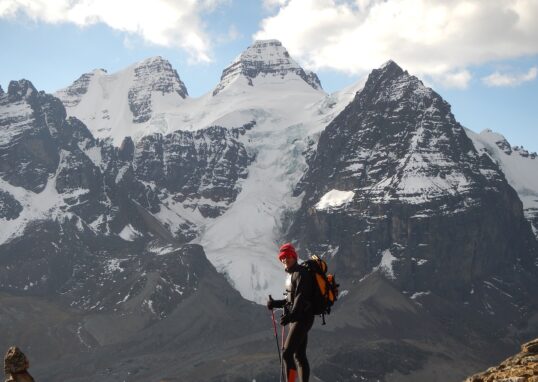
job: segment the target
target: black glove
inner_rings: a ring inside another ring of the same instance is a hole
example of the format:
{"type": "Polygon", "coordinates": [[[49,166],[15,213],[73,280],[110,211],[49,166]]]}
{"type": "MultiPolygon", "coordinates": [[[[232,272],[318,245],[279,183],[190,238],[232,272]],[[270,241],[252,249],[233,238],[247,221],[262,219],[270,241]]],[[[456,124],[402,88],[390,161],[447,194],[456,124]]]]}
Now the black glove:
{"type": "Polygon", "coordinates": [[[290,314],[286,314],[282,316],[280,320],[280,325],[285,326],[291,322],[292,320],[292,318],[290,314]]]}
{"type": "Polygon", "coordinates": [[[272,298],[270,294],[269,297],[269,299],[266,304],[268,309],[271,310],[275,308],[276,306],[275,307],[275,302],[272,298]]]}

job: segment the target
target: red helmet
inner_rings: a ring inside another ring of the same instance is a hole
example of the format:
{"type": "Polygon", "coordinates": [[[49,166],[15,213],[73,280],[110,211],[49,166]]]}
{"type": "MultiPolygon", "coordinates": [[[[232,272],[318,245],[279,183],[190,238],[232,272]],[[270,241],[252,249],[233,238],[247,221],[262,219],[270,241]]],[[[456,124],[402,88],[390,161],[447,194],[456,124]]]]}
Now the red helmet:
{"type": "Polygon", "coordinates": [[[286,257],[292,257],[296,259],[297,259],[297,254],[295,250],[295,249],[291,243],[286,243],[280,247],[278,258],[281,260],[286,257]]]}

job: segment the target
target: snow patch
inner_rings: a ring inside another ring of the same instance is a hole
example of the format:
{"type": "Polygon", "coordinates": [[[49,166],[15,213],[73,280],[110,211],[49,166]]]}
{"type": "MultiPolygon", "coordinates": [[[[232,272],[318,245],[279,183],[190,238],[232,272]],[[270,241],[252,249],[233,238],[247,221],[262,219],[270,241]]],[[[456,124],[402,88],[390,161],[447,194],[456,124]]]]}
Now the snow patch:
{"type": "Polygon", "coordinates": [[[416,299],[421,297],[423,296],[430,295],[431,293],[430,291],[426,291],[424,292],[416,292],[410,297],[412,300],[416,300],[416,299]]]}
{"type": "Polygon", "coordinates": [[[387,249],[382,252],[382,257],[380,262],[378,266],[374,267],[373,271],[379,270],[385,274],[385,275],[391,279],[395,279],[396,278],[394,273],[393,266],[393,262],[398,260],[397,259],[397,258],[393,256],[390,250],[388,249],[387,249]]]}
{"type": "Polygon", "coordinates": [[[120,265],[120,263],[125,259],[111,259],[105,262],[105,273],[110,274],[117,271],[121,273],[125,270],[120,265]]]}
{"type": "Polygon", "coordinates": [[[127,224],[118,235],[119,236],[124,240],[127,241],[133,241],[137,238],[143,236],[143,234],[135,229],[131,224],[127,224]]]}
{"type": "Polygon", "coordinates": [[[334,189],[325,194],[315,206],[316,210],[322,210],[326,209],[339,207],[350,202],[353,198],[355,194],[353,191],[341,191],[334,189]]]}
{"type": "MultiPolygon", "coordinates": [[[[421,266],[427,263],[429,261],[425,259],[422,259],[412,258],[413,262],[414,260],[418,266],[421,266]]],[[[423,245],[419,244],[419,248],[421,246],[426,246],[428,245],[423,245]]]]}
{"type": "Polygon", "coordinates": [[[120,183],[126,173],[130,167],[131,166],[127,164],[120,168],[115,179],[115,183],[117,184],[120,183]]]}

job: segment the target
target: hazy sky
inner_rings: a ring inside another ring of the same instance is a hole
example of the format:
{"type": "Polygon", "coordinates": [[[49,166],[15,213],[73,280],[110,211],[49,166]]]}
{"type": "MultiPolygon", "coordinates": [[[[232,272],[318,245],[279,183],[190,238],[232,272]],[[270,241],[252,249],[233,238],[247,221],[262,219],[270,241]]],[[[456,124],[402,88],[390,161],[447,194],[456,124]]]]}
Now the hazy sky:
{"type": "Polygon", "coordinates": [[[452,105],[455,116],[463,125],[477,132],[489,128],[505,135],[512,145],[522,145],[533,152],[538,150],[538,0],[216,0],[0,0],[0,84],[5,90],[10,80],[30,79],[38,89],[52,92],[70,84],[82,74],[96,68],[103,68],[112,73],[147,57],[161,55],[172,63],[185,83],[191,96],[197,97],[212,89],[218,82],[223,69],[255,39],[278,39],[304,68],[316,71],[326,92],[333,92],[353,83],[390,58],[437,91],[452,105]]]}

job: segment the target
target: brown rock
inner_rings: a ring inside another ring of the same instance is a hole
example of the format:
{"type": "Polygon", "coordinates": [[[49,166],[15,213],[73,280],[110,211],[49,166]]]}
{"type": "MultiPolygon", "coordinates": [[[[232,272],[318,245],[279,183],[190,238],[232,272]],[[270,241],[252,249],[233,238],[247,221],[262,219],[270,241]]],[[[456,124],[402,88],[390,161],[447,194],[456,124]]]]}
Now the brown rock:
{"type": "Polygon", "coordinates": [[[534,354],[538,354],[538,338],[522,345],[522,352],[527,353],[534,354]]]}
{"type": "Polygon", "coordinates": [[[484,372],[476,374],[466,379],[465,382],[538,382],[538,338],[522,345],[520,353],[503,361],[499,366],[491,367],[484,372]]]}
{"type": "Polygon", "coordinates": [[[18,347],[13,346],[8,349],[4,358],[4,371],[6,379],[5,382],[35,382],[32,376],[28,373],[29,363],[28,359],[22,351],[18,347]]]}

